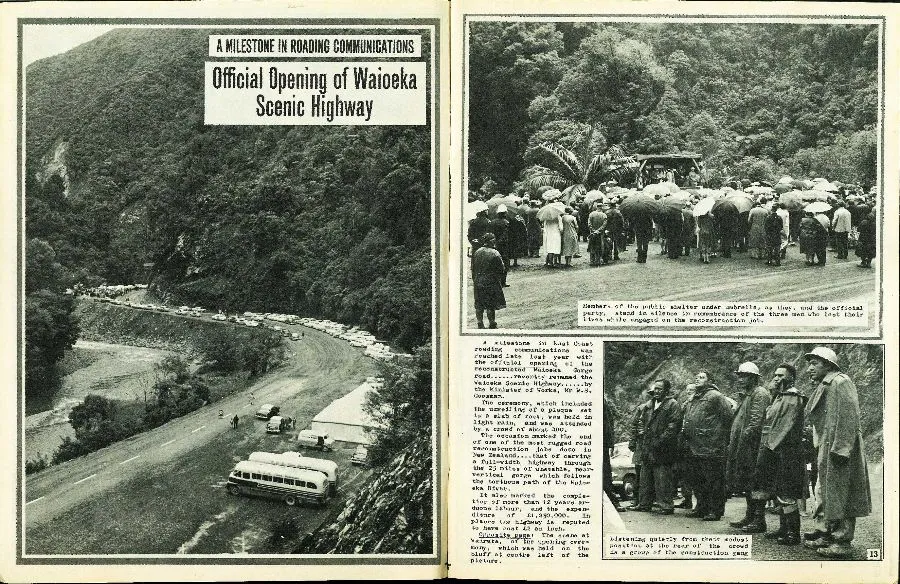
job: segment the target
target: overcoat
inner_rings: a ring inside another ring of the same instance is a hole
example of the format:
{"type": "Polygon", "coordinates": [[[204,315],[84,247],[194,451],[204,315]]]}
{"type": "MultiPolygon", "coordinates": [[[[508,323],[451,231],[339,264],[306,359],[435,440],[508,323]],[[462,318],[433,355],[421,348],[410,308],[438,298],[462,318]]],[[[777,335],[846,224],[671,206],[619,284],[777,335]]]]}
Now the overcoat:
{"type": "Polygon", "coordinates": [[[857,392],[854,384],[846,374],[832,370],[823,379],[811,394],[805,410],[807,422],[813,426],[814,442],[817,446],[818,480],[825,519],[831,521],[847,518],[867,516],[871,513],[871,495],[860,424],[860,411],[857,392]]]}
{"type": "Polygon", "coordinates": [[[748,218],[749,224],[749,236],[748,247],[757,249],[765,247],[765,227],[764,229],[765,220],[769,213],[762,206],[757,206],[750,210],[748,218]]]}
{"type": "Polygon", "coordinates": [[[758,386],[742,398],[732,423],[728,451],[728,457],[726,469],[726,483],[730,491],[741,492],[752,489],[753,477],[766,410],[772,401],[770,392],[764,387],[758,386]]]}
{"type": "Polygon", "coordinates": [[[760,444],[753,487],[766,493],[784,498],[800,499],[806,496],[806,484],[805,463],[803,450],[804,410],[806,399],[796,388],[790,388],[779,393],[767,409],[760,444]]]}
{"type": "Polygon", "coordinates": [[[682,409],[676,400],[672,397],[668,397],[656,409],[650,401],[647,425],[644,433],[643,456],[643,463],[653,465],[671,465],[680,460],[678,442],[682,424],[682,409]]]}
{"type": "Polygon", "coordinates": [[[866,216],[860,223],[858,227],[859,236],[856,248],[856,255],[861,258],[872,258],[876,257],[877,247],[877,241],[876,222],[873,216],[866,216]]]}
{"type": "Polygon", "coordinates": [[[731,405],[724,395],[720,393],[715,385],[695,389],[694,395],[685,403],[682,434],[687,450],[692,456],[700,458],[725,458],[727,454],[728,441],[732,418],[732,410],[731,405]]]}
{"type": "Polygon", "coordinates": [[[643,449],[644,436],[649,416],[648,412],[652,404],[652,399],[638,405],[634,412],[631,423],[631,436],[629,442],[629,449],[633,452],[632,464],[641,466],[644,462],[643,449]]]}
{"type": "Polygon", "coordinates": [[[503,259],[498,251],[489,247],[480,247],[473,256],[472,269],[476,310],[481,309],[503,309],[506,305],[502,282],[503,276],[506,271],[503,259]]]}

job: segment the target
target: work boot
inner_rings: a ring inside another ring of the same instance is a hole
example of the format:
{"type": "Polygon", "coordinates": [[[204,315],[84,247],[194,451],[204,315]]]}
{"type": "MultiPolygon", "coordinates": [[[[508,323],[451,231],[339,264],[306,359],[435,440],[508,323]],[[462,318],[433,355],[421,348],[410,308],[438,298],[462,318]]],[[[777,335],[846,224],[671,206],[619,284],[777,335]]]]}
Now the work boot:
{"type": "Polygon", "coordinates": [[[751,511],[752,505],[752,501],[749,497],[745,497],[746,503],[746,507],[744,516],[741,520],[729,522],[729,525],[734,528],[741,528],[750,523],[752,519],[752,515],[751,511]]]}
{"type": "Polygon", "coordinates": [[[688,495],[683,497],[683,501],[677,505],[675,505],[676,508],[687,509],[693,509],[693,503],[692,496],[688,495]]]}
{"type": "Polygon", "coordinates": [[[774,539],[779,540],[783,537],[788,533],[787,528],[787,524],[786,515],[782,514],[779,514],[779,529],[774,532],[770,532],[765,534],[765,539],[774,539]]]}
{"type": "Polygon", "coordinates": [[[765,533],[766,529],[765,516],[765,501],[753,501],[753,516],[750,523],[741,528],[741,531],[745,533],[765,533]]]}
{"type": "Polygon", "coordinates": [[[785,523],[785,534],[777,539],[777,543],[783,545],[794,546],[800,544],[800,518],[799,511],[797,510],[782,516],[785,523]]]}

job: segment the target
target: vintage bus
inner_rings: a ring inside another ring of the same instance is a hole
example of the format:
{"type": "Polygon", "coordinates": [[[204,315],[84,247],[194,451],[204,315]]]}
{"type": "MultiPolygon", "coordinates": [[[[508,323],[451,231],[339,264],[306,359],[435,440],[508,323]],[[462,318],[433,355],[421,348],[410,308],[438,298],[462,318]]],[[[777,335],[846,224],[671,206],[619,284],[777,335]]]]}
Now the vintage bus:
{"type": "Polygon", "coordinates": [[[322,472],[255,461],[243,461],[238,463],[228,477],[227,490],[232,494],[255,495],[279,499],[292,506],[302,501],[310,501],[325,506],[329,496],[328,479],[322,472]]]}
{"type": "Polygon", "coordinates": [[[269,452],[254,452],[249,455],[249,460],[259,462],[309,470],[320,472],[325,475],[329,483],[329,488],[331,495],[336,492],[338,481],[338,466],[335,462],[328,460],[303,456],[296,452],[273,453],[269,452]]]}

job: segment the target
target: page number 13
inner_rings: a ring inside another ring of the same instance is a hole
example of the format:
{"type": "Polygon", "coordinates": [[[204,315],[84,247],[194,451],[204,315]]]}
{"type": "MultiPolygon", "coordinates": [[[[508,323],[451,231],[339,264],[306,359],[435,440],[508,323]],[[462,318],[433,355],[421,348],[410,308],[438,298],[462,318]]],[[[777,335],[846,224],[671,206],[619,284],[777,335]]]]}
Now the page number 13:
{"type": "Polygon", "coordinates": [[[866,560],[881,560],[881,553],[880,549],[872,549],[870,548],[866,550],[866,560]]]}

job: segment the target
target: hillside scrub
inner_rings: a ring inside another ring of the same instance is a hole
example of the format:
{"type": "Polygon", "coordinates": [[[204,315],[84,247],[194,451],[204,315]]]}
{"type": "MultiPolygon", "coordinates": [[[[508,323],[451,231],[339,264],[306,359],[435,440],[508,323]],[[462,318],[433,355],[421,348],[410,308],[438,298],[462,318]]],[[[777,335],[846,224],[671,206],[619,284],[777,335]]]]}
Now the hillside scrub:
{"type": "MultiPolygon", "coordinates": [[[[61,55],[32,63],[27,72],[26,205],[30,233],[48,240],[78,283],[149,283],[153,292],[173,304],[201,305],[212,309],[292,313],[358,325],[402,348],[416,347],[430,338],[432,281],[431,127],[219,126],[203,124],[203,70],[210,30],[164,29],[153,30],[117,29],[61,55]]],[[[431,59],[427,38],[421,59],[431,59]]]]}
{"type": "MultiPolygon", "coordinates": [[[[692,382],[698,369],[708,371],[713,381],[725,395],[736,399],[738,383],[734,372],[739,364],[746,361],[753,361],[760,369],[763,383],[767,382],[778,365],[783,362],[794,365],[797,370],[796,387],[809,396],[815,387],[805,373],[806,367],[804,355],[817,345],[812,344],[726,343],[613,342],[606,344],[604,382],[605,392],[613,407],[617,442],[628,440],[631,414],[641,400],[641,392],[649,387],[656,378],[669,378],[675,393],[679,392],[692,382]]],[[[870,460],[881,460],[883,453],[882,437],[884,414],[884,354],[880,345],[828,345],[837,353],[841,368],[855,384],[858,392],[861,416],[861,428],[870,460]]]]}

